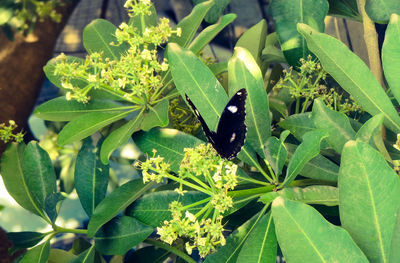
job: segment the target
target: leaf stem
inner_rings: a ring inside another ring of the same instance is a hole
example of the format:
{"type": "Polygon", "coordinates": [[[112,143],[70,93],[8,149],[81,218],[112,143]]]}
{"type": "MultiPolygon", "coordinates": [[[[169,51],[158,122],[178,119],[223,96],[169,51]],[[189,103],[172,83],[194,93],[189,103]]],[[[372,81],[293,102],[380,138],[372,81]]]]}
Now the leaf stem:
{"type": "Polygon", "coordinates": [[[53,229],[57,232],[55,233],[66,233],[83,234],[87,234],[87,230],[85,229],[71,229],[62,227],[55,225],[55,229],[53,229]]]}
{"type": "Polygon", "coordinates": [[[195,263],[197,262],[188,255],[182,251],[178,249],[160,241],[153,239],[147,238],[144,242],[148,244],[155,245],[153,246],[159,247],[166,250],[171,252],[178,256],[184,260],[189,263],[195,263]]]}

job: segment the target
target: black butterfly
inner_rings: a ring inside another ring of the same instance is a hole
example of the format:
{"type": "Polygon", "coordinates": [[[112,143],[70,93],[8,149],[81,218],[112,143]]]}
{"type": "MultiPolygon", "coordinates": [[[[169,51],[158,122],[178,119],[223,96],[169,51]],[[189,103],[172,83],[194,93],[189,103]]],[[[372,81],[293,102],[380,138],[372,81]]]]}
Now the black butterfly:
{"type": "Polygon", "coordinates": [[[200,122],[208,140],[221,157],[228,159],[234,158],[240,151],[244,143],[247,129],[245,123],[245,102],[247,95],[246,89],[240,89],[230,100],[222,112],[217,128],[217,132],[211,131],[197,109],[187,95],[185,94],[187,101],[200,122]]]}

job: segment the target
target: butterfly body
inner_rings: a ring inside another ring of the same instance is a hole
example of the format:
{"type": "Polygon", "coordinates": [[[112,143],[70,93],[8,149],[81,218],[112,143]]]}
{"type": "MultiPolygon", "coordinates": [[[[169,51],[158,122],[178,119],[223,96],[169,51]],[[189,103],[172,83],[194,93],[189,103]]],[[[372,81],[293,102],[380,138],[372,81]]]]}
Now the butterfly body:
{"type": "Polygon", "coordinates": [[[220,156],[227,159],[233,159],[240,152],[245,140],[247,129],[245,123],[245,104],[247,93],[245,89],[241,89],[235,93],[235,94],[229,101],[222,113],[218,124],[216,132],[210,130],[206,123],[189,97],[186,94],[186,99],[202,126],[204,132],[208,140],[220,156]]]}

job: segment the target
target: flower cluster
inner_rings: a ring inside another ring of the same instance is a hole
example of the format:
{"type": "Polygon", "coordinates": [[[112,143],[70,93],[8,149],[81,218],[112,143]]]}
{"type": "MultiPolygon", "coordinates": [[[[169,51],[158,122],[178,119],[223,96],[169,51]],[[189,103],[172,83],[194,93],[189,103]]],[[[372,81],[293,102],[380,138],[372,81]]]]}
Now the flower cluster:
{"type": "Polygon", "coordinates": [[[164,162],[164,158],[155,155],[156,151],[152,157],[143,162],[137,162],[136,166],[142,170],[143,178],[144,182],[153,181],[162,182],[164,178],[178,182],[180,186],[176,191],[182,195],[186,194],[182,187],[188,187],[199,191],[209,195],[210,197],[198,202],[185,206],[177,201],[171,202],[170,207],[172,219],[164,222],[163,226],[157,228],[160,238],[165,242],[171,244],[179,238],[188,238],[186,248],[189,254],[196,247],[203,258],[214,251],[216,246],[225,244],[225,239],[223,235],[222,214],[232,207],[234,203],[228,192],[234,189],[238,183],[237,174],[237,165],[232,162],[222,158],[215,151],[210,144],[201,144],[194,148],[188,148],[184,149],[185,155],[181,163],[177,177],[170,172],[170,166],[164,162]],[[190,208],[202,205],[200,211],[195,214],[190,213],[190,208]]]}
{"type": "MultiPolygon", "coordinates": [[[[62,86],[68,91],[67,95],[67,99],[74,99],[80,102],[86,103],[90,98],[87,94],[91,89],[102,89],[134,104],[145,105],[157,99],[163,86],[163,81],[160,73],[167,71],[169,67],[165,58],[159,62],[157,47],[168,40],[169,37],[174,33],[179,36],[181,33],[180,29],[172,30],[169,24],[169,20],[162,17],[156,26],[149,26],[141,25],[145,28],[137,28],[132,24],[122,23],[115,31],[116,42],[108,43],[112,46],[121,48],[121,50],[125,49],[118,59],[112,59],[105,57],[103,53],[94,52],[87,56],[84,62],[78,61],[72,61],[62,54],[58,57],[58,61],[53,74],[62,78],[62,86]]],[[[136,0],[128,0],[125,5],[128,10],[131,17],[141,14],[151,15],[151,2],[147,0],[143,0],[139,2],[136,0]]]]}
{"type": "Polygon", "coordinates": [[[13,130],[14,130],[18,127],[15,122],[16,121],[10,120],[9,119],[9,123],[8,127],[5,123],[1,123],[0,126],[0,140],[1,140],[5,143],[10,142],[8,141],[14,140],[17,142],[22,142],[23,140],[23,136],[24,136],[23,132],[20,132],[16,134],[13,134],[13,130]]]}
{"type": "Polygon", "coordinates": [[[283,70],[283,76],[274,87],[274,90],[277,91],[283,88],[288,88],[291,95],[297,100],[301,98],[305,98],[301,112],[304,112],[310,104],[310,100],[313,100],[317,98],[320,98],[332,109],[343,113],[358,112],[362,110],[351,97],[347,98],[343,94],[339,94],[334,88],[329,89],[322,83],[326,80],[327,74],[326,72],[318,62],[313,60],[311,56],[308,56],[307,60],[301,58],[300,61],[301,65],[299,68],[299,72],[295,71],[291,68],[288,70],[283,70]]]}

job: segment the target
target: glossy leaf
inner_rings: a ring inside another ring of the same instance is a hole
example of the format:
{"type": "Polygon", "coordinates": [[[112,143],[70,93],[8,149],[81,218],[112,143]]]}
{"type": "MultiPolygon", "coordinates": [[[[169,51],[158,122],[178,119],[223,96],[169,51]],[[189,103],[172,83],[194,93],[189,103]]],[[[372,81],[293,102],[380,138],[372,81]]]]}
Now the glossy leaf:
{"type": "Polygon", "coordinates": [[[270,7],[270,14],[275,22],[275,26],[279,39],[281,47],[286,59],[291,66],[299,66],[300,57],[306,59],[310,52],[307,47],[304,37],[299,34],[296,29],[296,25],[299,23],[303,23],[307,24],[318,31],[323,32],[324,30],[324,20],[329,8],[327,0],[279,0],[275,1],[272,1],[270,7]]]}
{"type": "Polygon", "coordinates": [[[358,12],[357,1],[358,0],[328,0],[329,4],[329,15],[333,15],[339,17],[350,18],[358,21],[362,21],[361,17],[358,12]]]}
{"type": "Polygon", "coordinates": [[[215,3],[215,1],[206,1],[195,5],[190,14],[184,18],[177,24],[177,28],[181,28],[182,32],[181,36],[173,35],[169,38],[168,43],[176,43],[182,47],[188,47],[190,42],[191,42],[200,26],[202,21],[210,9],[215,3]]]}
{"type": "Polygon", "coordinates": [[[59,133],[57,142],[60,146],[76,141],[83,139],[94,133],[104,127],[108,125],[129,115],[131,112],[121,111],[113,113],[105,112],[100,112],[88,113],[84,115],[78,117],[73,120],[66,125],[64,127],[59,133]]]}
{"type": "Polygon", "coordinates": [[[275,137],[270,137],[268,139],[264,145],[264,149],[265,157],[268,162],[272,168],[275,174],[275,175],[279,176],[281,173],[286,160],[288,154],[286,149],[285,146],[282,141],[281,141],[275,137]]]}
{"type": "Polygon", "coordinates": [[[390,254],[389,258],[389,262],[396,262],[396,261],[400,256],[400,206],[397,212],[397,213],[395,226],[393,230],[393,234],[391,242],[390,254]]]}
{"type": "MultiPolygon", "coordinates": [[[[313,158],[308,162],[306,163],[304,167],[300,173],[302,176],[319,180],[329,181],[336,182],[338,177],[339,166],[334,163],[322,155],[318,154],[317,156],[313,158]]],[[[289,160],[295,151],[297,146],[295,145],[286,143],[285,145],[288,151],[289,160]]]]}
{"type": "Polygon", "coordinates": [[[103,164],[100,160],[100,152],[99,147],[101,144],[102,140],[98,141],[96,146],[90,137],[85,139],[76,159],[74,179],[76,191],[82,206],[88,216],[91,217],[97,205],[104,199],[106,195],[109,177],[109,166],[103,164]]]}
{"type": "Polygon", "coordinates": [[[157,154],[164,158],[164,161],[168,162],[171,166],[171,170],[175,172],[179,172],[179,166],[184,156],[184,148],[188,148],[195,147],[204,142],[191,135],[182,132],[174,129],[165,129],[167,128],[160,129],[156,128],[146,132],[141,132],[135,133],[132,137],[135,143],[140,149],[144,153],[150,156],[154,155],[153,154],[153,149],[157,150],[157,154]]]}
{"type": "Polygon", "coordinates": [[[125,124],[113,131],[108,135],[102,144],[100,154],[100,158],[103,164],[108,164],[109,159],[112,153],[118,148],[122,146],[127,143],[132,134],[140,128],[140,125],[143,120],[142,114],[140,112],[135,118],[129,121],[125,124]]]}
{"type": "Polygon", "coordinates": [[[319,59],[323,67],[339,84],[342,88],[352,95],[356,102],[365,110],[373,116],[382,112],[385,117],[384,124],[391,130],[397,133],[400,132],[400,117],[383,89],[364,62],[347,48],[347,46],[338,40],[326,34],[320,33],[305,24],[298,24],[298,31],[304,36],[310,49],[319,59]]]}
{"type": "Polygon", "coordinates": [[[316,128],[312,119],[311,118],[311,113],[303,113],[301,114],[294,114],[289,116],[285,119],[279,122],[278,125],[284,129],[289,130],[291,134],[297,138],[300,141],[304,134],[308,132],[316,129],[316,128]]]}
{"type": "Polygon", "coordinates": [[[312,119],[316,127],[326,132],[329,135],[326,139],[329,144],[336,152],[341,153],[343,147],[346,142],[350,140],[354,139],[356,134],[351,126],[348,118],[345,114],[337,112],[328,108],[322,100],[318,99],[314,101],[312,112],[312,119]]]}
{"type": "MultiPolygon", "coordinates": [[[[200,192],[194,191],[190,191],[186,192],[184,196],[179,195],[176,191],[162,191],[149,193],[145,195],[139,199],[126,210],[126,215],[133,217],[137,219],[141,222],[147,225],[154,227],[158,227],[163,221],[172,219],[171,214],[169,210],[169,204],[174,201],[179,201],[184,206],[206,199],[208,196],[200,192]]],[[[196,206],[189,209],[188,211],[195,215],[203,207],[205,203],[202,205],[196,206]]]]}
{"type": "Polygon", "coordinates": [[[267,24],[264,18],[261,21],[244,32],[242,36],[237,41],[235,46],[243,48],[247,50],[253,57],[261,69],[261,53],[264,48],[265,44],[265,40],[267,35],[267,24]]]}
{"type": "Polygon", "coordinates": [[[12,196],[17,203],[24,208],[33,213],[44,217],[43,211],[38,200],[34,196],[26,181],[26,176],[23,172],[22,164],[23,162],[23,154],[26,147],[25,144],[10,143],[5,151],[2,155],[1,164],[1,173],[3,181],[8,193],[12,196]]]}
{"type": "Polygon", "coordinates": [[[238,228],[227,237],[225,246],[221,246],[215,253],[209,255],[203,263],[231,263],[236,262],[240,251],[249,236],[261,218],[263,213],[258,213],[238,228]]]}
{"type": "Polygon", "coordinates": [[[34,114],[38,117],[45,120],[54,121],[69,121],[74,119],[86,113],[99,112],[103,112],[121,110],[121,106],[111,102],[99,100],[91,100],[86,104],[81,103],[73,100],[68,100],[63,96],[51,100],[44,103],[40,105],[35,109],[34,114]]]}
{"type": "Polygon", "coordinates": [[[120,45],[110,45],[110,43],[118,43],[116,36],[115,37],[117,27],[110,22],[106,20],[102,19],[95,19],[83,29],[83,44],[87,52],[91,54],[95,52],[102,53],[104,58],[108,58],[112,60],[119,60],[120,56],[126,52],[128,48],[128,44],[124,43],[120,45]]]}
{"type": "Polygon", "coordinates": [[[380,131],[384,116],[382,115],[384,114],[378,114],[373,117],[364,123],[362,127],[358,130],[356,135],[355,138],[364,142],[369,143],[373,140],[374,135],[380,131]]]}
{"type": "Polygon", "coordinates": [[[58,215],[59,207],[60,209],[60,205],[59,203],[63,201],[66,198],[59,192],[55,193],[52,193],[50,194],[46,197],[44,209],[49,218],[52,223],[55,223],[56,219],[58,215]]]}
{"type": "Polygon", "coordinates": [[[235,14],[227,14],[222,17],[217,23],[209,26],[201,31],[189,46],[189,48],[193,53],[198,54],[199,54],[206,45],[228,25],[235,20],[236,16],[235,14]]]}
{"type": "Polygon", "coordinates": [[[27,251],[20,262],[21,263],[33,263],[31,262],[40,263],[46,263],[49,256],[50,248],[50,242],[49,240],[27,251]]]}
{"type": "Polygon", "coordinates": [[[74,259],[69,262],[70,263],[90,263],[94,262],[95,256],[95,246],[93,245],[86,250],[80,254],[74,259]]]}
{"type": "Polygon", "coordinates": [[[285,188],[279,191],[275,192],[271,192],[267,193],[260,197],[260,201],[267,204],[273,201],[276,197],[280,196],[288,200],[301,201],[299,202],[310,204],[317,204],[329,206],[338,206],[339,202],[339,195],[338,188],[330,186],[320,185],[313,185],[302,188],[300,187],[295,187],[285,188]]]}
{"type": "Polygon", "coordinates": [[[47,263],[70,263],[70,261],[75,259],[77,256],[72,253],[73,252],[68,251],[68,252],[62,249],[58,249],[52,248],[50,251],[47,263]]]}
{"type": "Polygon", "coordinates": [[[161,101],[153,107],[150,107],[149,111],[144,114],[142,123],[141,124],[141,129],[145,131],[147,131],[153,128],[158,126],[161,127],[165,127],[168,125],[169,121],[168,117],[169,111],[169,100],[165,99],[161,101]]]}
{"type": "MultiPolygon", "coordinates": [[[[232,0],[217,0],[211,9],[207,14],[206,18],[205,16],[205,21],[210,24],[213,24],[217,22],[219,18],[223,13],[223,12],[227,6],[231,1],[232,0]]],[[[192,2],[197,3],[202,2],[206,0],[195,0],[192,2]]]]}
{"type": "Polygon", "coordinates": [[[398,1],[396,0],[366,0],[365,9],[366,12],[371,19],[376,22],[386,23],[389,21],[391,14],[395,13],[400,14],[400,6],[398,1]]]}
{"type": "Polygon", "coordinates": [[[27,231],[29,232],[8,232],[7,234],[7,238],[13,243],[13,247],[12,247],[10,252],[12,253],[15,251],[26,248],[29,248],[39,243],[46,235],[47,234],[37,232],[33,232],[27,231]]]}
{"type": "Polygon", "coordinates": [[[37,201],[40,209],[45,209],[45,204],[46,198],[50,195],[56,192],[57,188],[56,183],[56,177],[54,169],[50,158],[47,152],[40,147],[36,141],[31,141],[27,146],[24,152],[22,168],[26,181],[27,188],[28,188],[32,195],[32,198],[37,201]]]}
{"type": "Polygon", "coordinates": [[[94,237],[96,249],[103,254],[108,255],[121,255],[125,254],[128,250],[134,247],[140,243],[148,237],[153,231],[153,227],[148,226],[140,222],[133,217],[125,216],[116,217],[106,224],[101,227],[94,237]]]}
{"type": "Polygon", "coordinates": [[[398,14],[392,14],[390,21],[387,28],[385,32],[385,39],[382,48],[382,64],[384,71],[385,77],[389,86],[391,91],[395,97],[398,103],[400,100],[400,45],[399,47],[400,39],[400,20],[398,14]]]}
{"type": "Polygon", "coordinates": [[[269,108],[268,96],[265,89],[261,70],[250,52],[243,48],[237,47],[232,58],[230,59],[228,64],[229,84],[229,93],[233,95],[240,89],[245,88],[247,92],[246,107],[246,117],[245,121],[247,128],[246,140],[260,156],[264,157],[264,144],[270,136],[271,124],[269,108]]]}
{"type": "Polygon", "coordinates": [[[314,130],[316,131],[311,131],[307,133],[303,136],[303,142],[299,145],[291,158],[289,162],[285,179],[282,186],[286,186],[290,184],[302,170],[307,162],[308,162],[319,154],[321,141],[327,136],[326,133],[320,130],[314,130]]]}
{"type": "Polygon", "coordinates": [[[276,263],[277,247],[277,241],[276,237],[274,224],[272,218],[271,213],[263,215],[257,223],[244,244],[240,252],[236,262],[239,263],[276,263]]]}
{"type": "Polygon", "coordinates": [[[272,204],[272,214],[274,221],[278,241],[284,257],[287,262],[369,262],[361,250],[357,246],[349,235],[345,230],[326,221],[323,216],[310,206],[294,201],[287,200],[281,197],[277,197],[272,204]]]}
{"type": "Polygon", "coordinates": [[[398,176],[394,171],[387,163],[380,153],[368,144],[360,141],[349,141],[344,147],[342,155],[338,182],[340,207],[340,217],[342,225],[349,233],[371,262],[388,262],[392,237],[400,202],[400,182],[398,176]]]}
{"type": "Polygon", "coordinates": [[[93,213],[88,225],[88,236],[93,237],[100,227],[109,221],[127,207],[144,193],[151,188],[155,184],[151,183],[147,183],[145,186],[142,179],[135,179],[124,184],[116,189],[111,193],[104,199],[99,203],[93,213]]]}

